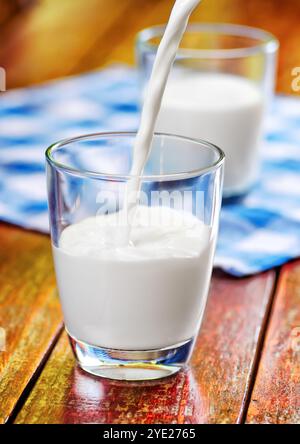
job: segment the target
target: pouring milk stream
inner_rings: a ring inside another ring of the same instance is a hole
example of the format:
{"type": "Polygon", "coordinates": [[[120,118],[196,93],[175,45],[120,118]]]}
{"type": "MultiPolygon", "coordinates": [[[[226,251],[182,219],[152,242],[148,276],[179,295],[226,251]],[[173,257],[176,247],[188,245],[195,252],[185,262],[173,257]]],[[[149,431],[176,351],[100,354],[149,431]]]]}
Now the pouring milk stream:
{"type": "Polygon", "coordinates": [[[132,212],[136,206],[140,185],[139,177],[142,173],[150,153],[155,127],[159,112],[161,107],[163,95],[166,87],[167,81],[181,41],[187,26],[190,15],[200,2],[200,0],[176,0],[163,36],[158,49],[155,59],[143,106],[140,125],[134,145],[133,158],[133,164],[131,170],[132,179],[128,182],[127,189],[127,213],[132,219],[132,212]]]}

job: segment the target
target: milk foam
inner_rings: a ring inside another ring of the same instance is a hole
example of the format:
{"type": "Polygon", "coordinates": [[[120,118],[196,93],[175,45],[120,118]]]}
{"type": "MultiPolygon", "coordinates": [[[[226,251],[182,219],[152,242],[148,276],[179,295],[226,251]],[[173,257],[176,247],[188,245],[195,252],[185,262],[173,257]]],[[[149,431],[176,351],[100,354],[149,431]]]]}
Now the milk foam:
{"type": "Polygon", "coordinates": [[[131,225],[132,229],[130,243],[126,245],[120,243],[118,235],[120,228],[118,224],[124,220],[119,212],[108,215],[88,218],[76,224],[70,226],[62,232],[59,243],[60,248],[71,254],[110,260],[136,260],[175,257],[193,257],[199,255],[203,245],[203,239],[207,239],[208,229],[204,224],[191,214],[186,212],[181,213],[166,207],[155,207],[137,206],[135,218],[131,225]]]}

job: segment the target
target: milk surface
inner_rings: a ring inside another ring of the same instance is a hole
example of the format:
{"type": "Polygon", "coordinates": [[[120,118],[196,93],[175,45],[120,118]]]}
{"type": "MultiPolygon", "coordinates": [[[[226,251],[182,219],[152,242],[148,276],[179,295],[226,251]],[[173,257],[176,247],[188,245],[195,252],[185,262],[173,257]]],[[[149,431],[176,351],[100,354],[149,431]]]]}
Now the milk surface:
{"type": "Polygon", "coordinates": [[[258,172],[259,150],[259,143],[261,134],[263,111],[264,107],[262,94],[254,83],[244,78],[228,74],[216,73],[201,74],[195,70],[174,70],[174,75],[169,77],[155,131],[163,132],[208,140],[223,149],[226,155],[224,186],[225,193],[232,191],[241,192],[254,182],[258,172]]]}
{"type": "Polygon", "coordinates": [[[146,350],[162,348],[178,344],[194,337],[198,330],[206,302],[212,267],[212,259],[214,243],[210,228],[190,214],[178,212],[166,207],[148,207],[138,206],[136,212],[135,220],[131,228],[131,243],[126,246],[119,246],[118,235],[119,214],[89,218],[68,227],[62,232],[58,247],[53,246],[53,251],[58,285],[67,331],[76,339],[100,347],[129,350],[146,350]]]}

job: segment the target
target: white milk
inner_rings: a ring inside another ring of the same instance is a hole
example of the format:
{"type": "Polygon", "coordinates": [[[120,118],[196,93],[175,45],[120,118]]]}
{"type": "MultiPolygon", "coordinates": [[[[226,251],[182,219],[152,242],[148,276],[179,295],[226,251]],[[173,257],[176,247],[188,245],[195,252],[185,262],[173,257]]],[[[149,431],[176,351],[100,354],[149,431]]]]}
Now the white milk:
{"type": "Polygon", "coordinates": [[[131,245],[119,246],[115,236],[118,229],[118,213],[86,219],[65,229],[62,233],[58,247],[53,247],[54,259],[58,286],[63,308],[66,327],[71,336],[84,342],[106,348],[130,350],[145,350],[162,348],[178,344],[194,337],[199,327],[206,302],[211,272],[214,241],[211,237],[211,230],[191,214],[183,213],[164,207],[148,207],[138,206],[135,215],[135,222],[131,228],[131,245]]]}
{"type": "Polygon", "coordinates": [[[150,153],[154,132],[155,126],[160,109],[163,96],[171,69],[175,59],[178,48],[188,23],[189,18],[194,9],[200,2],[200,0],[176,0],[175,4],[173,8],[165,31],[158,48],[146,93],[142,111],[140,126],[135,140],[133,162],[131,170],[131,175],[136,177],[130,180],[127,189],[126,207],[129,212],[135,208],[140,187],[139,175],[141,176],[150,153]]]}
{"type": "Polygon", "coordinates": [[[245,191],[255,180],[258,172],[259,146],[262,126],[263,108],[263,95],[254,83],[244,78],[227,74],[215,73],[202,74],[198,72],[177,69],[169,80],[165,92],[160,113],[156,127],[156,131],[205,139],[217,145],[225,152],[226,156],[224,187],[224,193],[245,191]]]}

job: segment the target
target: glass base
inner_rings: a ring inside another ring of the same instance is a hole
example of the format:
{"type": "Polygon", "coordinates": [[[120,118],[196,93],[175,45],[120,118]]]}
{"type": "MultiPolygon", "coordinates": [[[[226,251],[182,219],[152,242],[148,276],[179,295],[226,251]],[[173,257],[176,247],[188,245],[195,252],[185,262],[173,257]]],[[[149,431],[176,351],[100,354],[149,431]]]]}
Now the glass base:
{"type": "Polygon", "coordinates": [[[162,349],[153,350],[129,351],[104,348],[87,344],[74,338],[69,333],[69,338],[73,352],[81,368],[91,374],[101,377],[115,380],[138,381],[153,380],[167,377],[176,373],[188,362],[194,343],[194,339],[162,349]]]}

